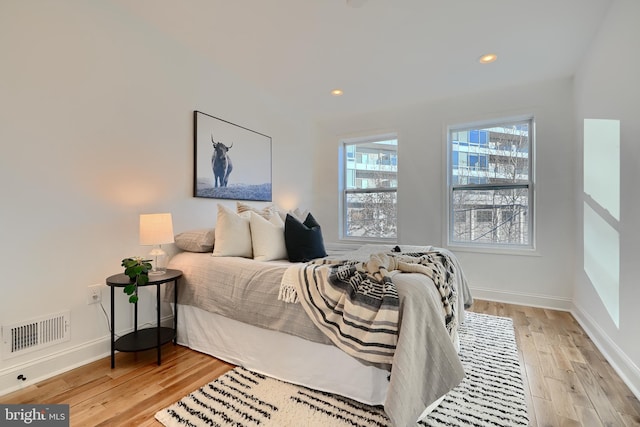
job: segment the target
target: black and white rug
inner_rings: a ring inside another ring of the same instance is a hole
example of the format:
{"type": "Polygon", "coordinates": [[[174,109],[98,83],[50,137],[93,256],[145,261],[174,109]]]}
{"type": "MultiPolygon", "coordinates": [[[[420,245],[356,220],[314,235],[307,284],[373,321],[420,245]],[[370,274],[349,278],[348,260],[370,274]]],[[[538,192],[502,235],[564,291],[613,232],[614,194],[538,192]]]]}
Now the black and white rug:
{"type": "MultiPolygon", "coordinates": [[[[381,408],[368,406],[348,399],[290,384],[257,374],[242,368],[236,368],[170,406],[156,413],[155,418],[167,427],[192,426],[253,426],[290,427],[309,426],[327,427],[358,426],[366,427],[375,426],[386,427],[391,425],[381,408]]],[[[419,422],[417,426],[526,426],[528,422],[527,410],[513,326],[511,319],[467,312],[466,322],[460,328],[461,351],[460,356],[465,369],[466,376],[462,383],[448,394],[439,406],[426,418],[419,422]]]]}

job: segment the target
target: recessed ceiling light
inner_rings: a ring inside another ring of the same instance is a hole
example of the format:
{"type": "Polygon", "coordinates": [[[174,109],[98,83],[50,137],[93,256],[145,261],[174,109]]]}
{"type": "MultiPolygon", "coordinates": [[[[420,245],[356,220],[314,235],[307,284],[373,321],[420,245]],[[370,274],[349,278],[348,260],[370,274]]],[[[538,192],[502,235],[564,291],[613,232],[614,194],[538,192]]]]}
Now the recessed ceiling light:
{"type": "Polygon", "coordinates": [[[488,54],[483,55],[479,58],[479,62],[483,64],[487,64],[493,62],[497,60],[497,55],[493,53],[488,54]]]}
{"type": "Polygon", "coordinates": [[[335,89],[331,91],[331,95],[335,96],[339,96],[343,95],[343,90],[339,89],[335,89]]]}

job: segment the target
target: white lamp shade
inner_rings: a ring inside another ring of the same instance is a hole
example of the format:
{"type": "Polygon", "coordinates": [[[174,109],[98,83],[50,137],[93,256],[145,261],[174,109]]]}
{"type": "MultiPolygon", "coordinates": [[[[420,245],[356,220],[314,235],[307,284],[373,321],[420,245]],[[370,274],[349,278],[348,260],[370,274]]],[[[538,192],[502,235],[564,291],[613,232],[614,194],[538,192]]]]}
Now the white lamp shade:
{"type": "Polygon", "coordinates": [[[172,218],[170,213],[163,213],[159,214],[140,214],[139,233],[139,245],[157,245],[175,242],[172,223],[172,218]]]}

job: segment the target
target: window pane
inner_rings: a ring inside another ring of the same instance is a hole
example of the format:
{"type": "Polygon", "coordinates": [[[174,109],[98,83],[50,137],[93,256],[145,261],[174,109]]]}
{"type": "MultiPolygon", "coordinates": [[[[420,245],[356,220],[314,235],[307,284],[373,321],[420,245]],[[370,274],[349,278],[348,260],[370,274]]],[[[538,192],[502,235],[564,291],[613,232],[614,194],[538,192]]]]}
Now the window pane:
{"type": "Polygon", "coordinates": [[[524,122],[507,125],[486,127],[475,129],[453,131],[450,133],[452,156],[452,181],[455,184],[476,183],[480,184],[523,183],[529,183],[529,169],[530,135],[529,122],[524,122]],[[463,143],[470,140],[471,144],[463,143]]]}
{"type": "Polygon", "coordinates": [[[530,244],[529,229],[529,194],[527,188],[519,188],[515,189],[491,189],[485,190],[453,189],[453,241],[463,243],[481,243],[526,245],[530,244]]]}
{"type": "Polygon", "coordinates": [[[345,152],[347,153],[346,170],[346,175],[349,176],[352,172],[356,179],[346,181],[346,189],[396,188],[397,188],[397,140],[393,140],[389,140],[349,144],[345,144],[345,152]]]}
{"type": "Polygon", "coordinates": [[[397,193],[393,191],[391,192],[355,193],[347,193],[346,198],[346,228],[345,235],[349,237],[388,238],[395,238],[397,234],[396,221],[396,211],[397,193]]]}

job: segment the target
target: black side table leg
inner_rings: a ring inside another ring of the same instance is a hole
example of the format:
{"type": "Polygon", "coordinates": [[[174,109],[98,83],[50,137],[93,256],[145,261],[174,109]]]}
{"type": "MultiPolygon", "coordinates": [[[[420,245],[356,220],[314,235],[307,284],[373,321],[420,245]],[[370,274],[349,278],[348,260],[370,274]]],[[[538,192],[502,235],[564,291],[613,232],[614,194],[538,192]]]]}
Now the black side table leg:
{"type": "Polygon", "coordinates": [[[174,318],[174,339],[173,341],[174,345],[177,344],[177,325],[178,313],[177,315],[178,308],[177,304],[178,300],[178,281],[177,277],[174,281],[174,314],[173,312],[174,318]]]}
{"type": "Polygon", "coordinates": [[[111,317],[111,369],[115,369],[115,333],[114,306],[115,302],[114,293],[114,286],[110,286],[111,305],[110,309],[111,317]]]}
{"type": "Polygon", "coordinates": [[[161,316],[160,293],[160,284],[156,285],[157,302],[156,300],[157,308],[157,365],[161,365],[161,322],[161,316]]]}

